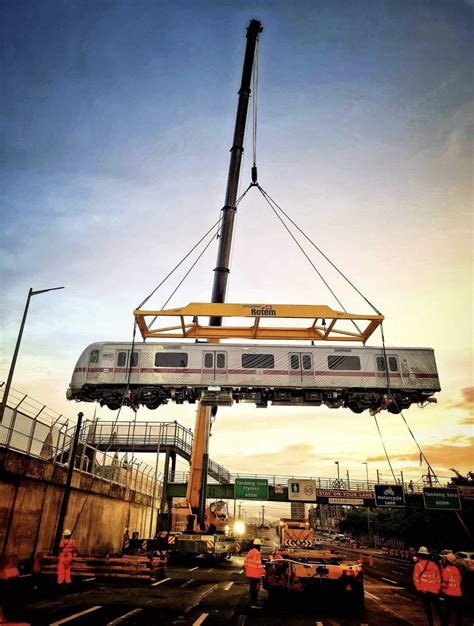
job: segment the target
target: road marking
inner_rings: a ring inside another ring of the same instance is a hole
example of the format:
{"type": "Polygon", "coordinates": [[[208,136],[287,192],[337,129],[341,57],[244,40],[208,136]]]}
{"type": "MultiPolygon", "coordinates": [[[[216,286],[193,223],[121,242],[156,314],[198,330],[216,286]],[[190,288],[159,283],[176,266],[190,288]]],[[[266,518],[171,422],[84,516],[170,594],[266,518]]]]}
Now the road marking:
{"type": "Polygon", "coordinates": [[[376,600],[380,601],[380,598],[374,594],[371,593],[367,591],[365,591],[365,595],[366,595],[376,600]]]}
{"type": "Polygon", "coordinates": [[[84,582],[88,582],[91,581],[96,580],[96,577],[93,577],[89,578],[84,579],[83,583],[84,582]]]}
{"type": "Polygon", "coordinates": [[[123,615],[108,623],[107,622],[107,626],[114,626],[126,620],[127,618],[140,612],[142,612],[143,608],[137,608],[123,615]]]}
{"type": "Polygon", "coordinates": [[[235,583],[233,582],[229,582],[224,588],[225,591],[229,590],[232,586],[235,583]]]}
{"type": "Polygon", "coordinates": [[[197,567],[189,568],[191,569],[187,570],[191,572],[196,570],[199,569],[199,566],[195,566],[197,567]]]}
{"type": "Polygon", "coordinates": [[[19,578],[23,578],[30,577],[33,575],[31,574],[22,574],[24,575],[20,575],[19,578]]]}
{"type": "Polygon", "coordinates": [[[382,580],[389,582],[396,585],[400,584],[397,582],[399,581],[395,581],[387,578],[381,577],[382,580]]]}
{"type": "Polygon", "coordinates": [[[193,582],[194,582],[195,579],[190,579],[188,580],[181,585],[180,588],[184,588],[185,587],[193,582]]]}
{"type": "Polygon", "coordinates": [[[103,607],[101,606],[95,606],[88,609],[78,613],[76,613],[68,617],[63,619],[56,622],[50,623],[50,625],[48,626],[58,626],[62,624],[70,621],[79,617],[97,610],[103,607]]]}
{"type": "Polygon", "coordinates": [[[212,587],[200,595],[195,603],[186,608],[185,613],[188,613],[200,604],[201,601],[208,595],[218,587],[218,584],[214,584],[212,587]]]}
{"type": "Polygon", "coordinates": [[[211,568],[207,570],[207,573],[210,573],[214,571],[214,568],[211,568]]]}
{"type": "Polygon", "coordinates": [[[208,616],[208,613],[202,613],[200,617],[194,622],[192,626],[200,626],[208,616]]]}
{"type": "Polygon", "coordinates": [[[244,569],[241,569],[238,573],[239,575],[244,573],[244,569]]]}
{"type": "Polygon", "coordinates": [[[151,584],[152,587],[157,586],[166,582],[172,578],[168,577],[166,578],[151,584]]]}
{"type": "Polygon", "coordinates": [[[321,621],[317,621],[315,624],[315,626],[324,626],[322,622],[321,621]]]}
{"type": "Polygon", "coordinates": [[[400,571],[395,570],[391,570],[393,571],[391,572],[399,575],[403,575],[405,573],[400,571]]]}

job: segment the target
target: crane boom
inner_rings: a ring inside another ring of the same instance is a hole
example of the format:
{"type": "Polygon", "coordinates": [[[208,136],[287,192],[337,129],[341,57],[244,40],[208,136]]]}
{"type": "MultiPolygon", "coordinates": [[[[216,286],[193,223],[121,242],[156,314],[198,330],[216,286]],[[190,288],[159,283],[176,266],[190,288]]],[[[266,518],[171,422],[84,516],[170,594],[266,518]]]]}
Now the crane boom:
{"type": "MultiPolygon", "coordinates": [[[[225,203],[222,209],[222,218],[218,251],[212,291],[212,303],[221,303],[225,301],[229,268],[238,190],[249,99],[251,90],[251,81],[257,41],[259,34],[263,29],[260,21],[252,19],[247,29],[247,40],[236,116],[233,143],[231,150],[226,192],[225,203]]],[[[187,493],[187,500],[193,511],[197,508],[199,527],[204,530],[206,522],[206,501],[207,475],[209,456],[208,448],[210,432],[212,408],[199,403],[197,409],[190,475],[188,480],[187,493]]],[[[222,317],[211,316],[209,326],[222,326],[222,317]]]]}

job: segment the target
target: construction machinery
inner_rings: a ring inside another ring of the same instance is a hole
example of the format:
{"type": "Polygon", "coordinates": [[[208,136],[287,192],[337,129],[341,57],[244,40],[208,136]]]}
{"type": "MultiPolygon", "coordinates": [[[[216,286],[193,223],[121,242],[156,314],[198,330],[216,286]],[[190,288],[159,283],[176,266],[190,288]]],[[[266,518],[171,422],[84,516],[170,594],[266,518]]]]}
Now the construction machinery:
{"type": "Polygon", "coordinates": [[[308,520],[304,518],[298,519],[281,518],[279,523],[278,530],[280,546],[287,547],[313,547],[314,541],[314,534],[312,529],[310,528],[308,520]]]}
{"type": "MultiPolygon", "coordinates": [[[[168,538],[169,549],[180,554],[193,555],[206,555],[218,560],[236,551],[236,540],[232,537],[226,536],[223,530],[228,518],[227,511],[220,505],[206,507],[206,495],[209,454],[208,449],[212,417],[217,413],[217,404],[199,401],[197,407],[190,470],[185,501],[171,508],[171,533],[168,538]]],[[[224,303],[226,294],[239,182],[252,74],[256,47],[258,38],[263,29],[260,21],[252,20],[247,29],[247,40],[244,61],[229,168],[225,201],[222,211],[219,245],[212,294],[212,303],[224,303]]],[[[209,323],[211,327],[222,326],[222,318],[218,316],[211,316],[209,323]]],[[[218,343],[218,338],[210,343],[218,343]]]]}
{"type": "Polygon", "coordinates": [[[311,602],[317,593],[332,594],[337,597],[339,606],[345,605],[352,613],[360,613],[364,607],[364,586],[362,565],[357,562],[348,561],[340,554],[327,550],[322,550],[295,548],[283,548],[275,558],[265,563],[265,572],[263,584],[269,595],[270,601],[283,598],[283,594],[311,594],[311,602]]]}

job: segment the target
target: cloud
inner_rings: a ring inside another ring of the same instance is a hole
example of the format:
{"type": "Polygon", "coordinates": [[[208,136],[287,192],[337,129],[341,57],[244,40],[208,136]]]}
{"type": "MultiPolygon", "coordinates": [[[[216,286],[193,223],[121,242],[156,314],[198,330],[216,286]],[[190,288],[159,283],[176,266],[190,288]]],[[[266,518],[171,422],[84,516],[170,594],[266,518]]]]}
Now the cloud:
{"type": "MultiPolygon", "coordinates": [[[[451,467],[455,467],[461,471],[464,469],[471,469],[473,465],[474,436],[466,440],[466,445],[453,445],[461,439],[458,436],[450,440],[449,444],[436,444],[424,447],[423,452],[433,466],[440,468],[447,469],[451,467]]],[[[415,451],[414,452],[393,454],[391,456],[391,460],[404,461],[419,461],[419,452],[415,451]]],[[[380,456],[369,457],[368,461],[373,462],[385,460],[385,456],[380,456]]]]}
{"type": "Polygon", "coordinates": [[[249,472],[256,472],[255,468],[266,468],[260,470],[260,473],[265,473],[271,469],[271,473],[278,475],[279,474],[316,475],[315,467],[317,463],[333,457],[318,452],[313,445],[308,443],[294,443],[286,446],[275,452],[266,452],[243,455],[219,455],[219,461],[228,467],[233,468],[232,471],[249,472]],[[295,459],[297,459],[298,471],[295,473],[295,459]]]}
{"type": "Polygon", "coordinates": [[[451,404],[449,408],[456,408],[468,410],[470,413],[467,418],[462,419],[460,423],[464,425],[474,425],[474,386],[462,388],[462,399],[457,402],[451,404]]]}

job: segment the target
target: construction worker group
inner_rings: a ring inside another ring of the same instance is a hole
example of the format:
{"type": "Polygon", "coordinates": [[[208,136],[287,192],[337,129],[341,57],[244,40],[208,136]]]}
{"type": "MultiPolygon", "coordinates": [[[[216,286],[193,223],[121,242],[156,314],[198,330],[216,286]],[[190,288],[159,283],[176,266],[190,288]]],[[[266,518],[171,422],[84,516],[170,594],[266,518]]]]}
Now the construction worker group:
{"type": "Polygon", "coordinates": [[[462,578],[460,570],[456,566],[456,556],[451,553],[444,554],[440,567],[426,547],[422,546],[418,551],[418,558],[413,571],[413,582],[416,589],[420,594],[427,620],[429,626],[433,626],[433,607],[438,615],[442,626],[448,626],[452,615],[456,618],[456,626],[462,626],[462,578]]]}

